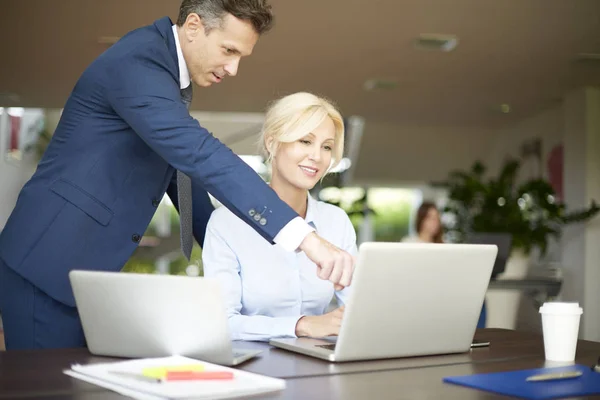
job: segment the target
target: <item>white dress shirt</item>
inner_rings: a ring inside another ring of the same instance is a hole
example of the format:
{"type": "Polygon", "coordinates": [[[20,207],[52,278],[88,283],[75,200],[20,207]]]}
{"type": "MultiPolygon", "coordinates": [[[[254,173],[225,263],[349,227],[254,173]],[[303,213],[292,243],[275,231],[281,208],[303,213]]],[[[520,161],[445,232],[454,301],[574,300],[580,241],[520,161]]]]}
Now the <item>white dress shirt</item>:
{"type": "MultiPolygon", "coordinates": [[[[268,340],[272,338],[296,337],[295,332],[296,323],[301,317],[324,314],[335,293],[339,305],[344,304],[350,287],[340,291],[334,291],[333,283],[320,279],[317,275],[317,266],[302,252],[288,252],[278,246],[271,245],[248,225],[223,206],[212,212],[208,225],[202,255],[205,277],[218,279],[223,287],[232,340],[268,340]]],[[[339,207],[315,200],[309,196],[306,221],[314,225],[319,235],[333,244],[353,255],[357,252],[355,231],[346,213],[339,207]]]]}
{"type": "MultiPolygon", "coordinates": [[[[285,225],[274,238],[274,242],[287,251],[293,251],[297,250],[301,243],[308,234],[315,230],[300,217],[296,217],[285,225]]],[[[178,60],[180,84],[180,89],[186,89],[191,83],[191,79],[187,65],[183,56],[177,30],[177,25],[173,25],[172,28],[175,41],[178,60]]]]}

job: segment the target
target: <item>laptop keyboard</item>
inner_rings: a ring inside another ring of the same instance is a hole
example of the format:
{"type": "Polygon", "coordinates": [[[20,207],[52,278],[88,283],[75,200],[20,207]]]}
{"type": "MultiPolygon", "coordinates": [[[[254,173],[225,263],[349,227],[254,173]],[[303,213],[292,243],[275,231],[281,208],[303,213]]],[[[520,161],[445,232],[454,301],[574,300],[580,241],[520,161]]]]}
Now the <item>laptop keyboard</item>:
{"type": "Polygon", "coordinates": [[[336,344],[325,344],[321,345],[316,345],[316,347],[324,348],[330,350],[335,350],[335,348],[336,344]]]}

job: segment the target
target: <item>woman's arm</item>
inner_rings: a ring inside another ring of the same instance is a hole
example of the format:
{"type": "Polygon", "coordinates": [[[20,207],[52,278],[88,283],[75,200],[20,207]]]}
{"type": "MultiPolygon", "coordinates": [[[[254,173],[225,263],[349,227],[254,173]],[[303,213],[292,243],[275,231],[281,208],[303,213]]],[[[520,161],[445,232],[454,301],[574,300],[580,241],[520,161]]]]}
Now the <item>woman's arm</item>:
{"type": "MultiPolygon", "coordinates": [[[[219,216],[225,216],[217,211],[210,218],[207,228],[202,255],[205,277],[218,279],[221,284],[223,290],[232,340],[267,341],[272,338],[296,337],[296,323],[303,315],[284,317],[252,316],[241,315],[242,303],[242,283],[240,273],[240,265],[234,248],[232,248],[221,232],[220,228],[235,229],[231,226],[226,227],[226,221],[219,216]]],[[[272,284],[266,278],[264,284],[272,284]]]]}

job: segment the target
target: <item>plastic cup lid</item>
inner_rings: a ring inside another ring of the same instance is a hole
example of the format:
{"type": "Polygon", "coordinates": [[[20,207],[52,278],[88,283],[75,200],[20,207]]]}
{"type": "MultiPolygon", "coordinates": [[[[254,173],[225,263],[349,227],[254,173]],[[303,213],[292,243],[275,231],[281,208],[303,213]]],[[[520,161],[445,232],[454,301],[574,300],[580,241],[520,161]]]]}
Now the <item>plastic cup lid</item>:
{"type": "Polygon", "coordinates": [[[539,311],[540,313],[563,314],[581,314],[583,311],[578,302],[546,302],[541,306],[539,311]]]}

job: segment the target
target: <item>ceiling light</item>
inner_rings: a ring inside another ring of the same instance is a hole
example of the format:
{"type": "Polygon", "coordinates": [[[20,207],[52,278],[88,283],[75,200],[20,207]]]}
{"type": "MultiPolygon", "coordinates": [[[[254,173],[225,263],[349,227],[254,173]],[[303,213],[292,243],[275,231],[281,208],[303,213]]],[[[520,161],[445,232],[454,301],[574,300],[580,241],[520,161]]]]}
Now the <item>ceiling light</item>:
{"type": "Polygon", "coordinates": [[[458,43],[458,37],[454,35],[440,34],[420,34],[418,38],[414,40],[413,45],[414,43],[415,48],[423,50],[441,51],[448,52],[454,50],[458,43]]]}

